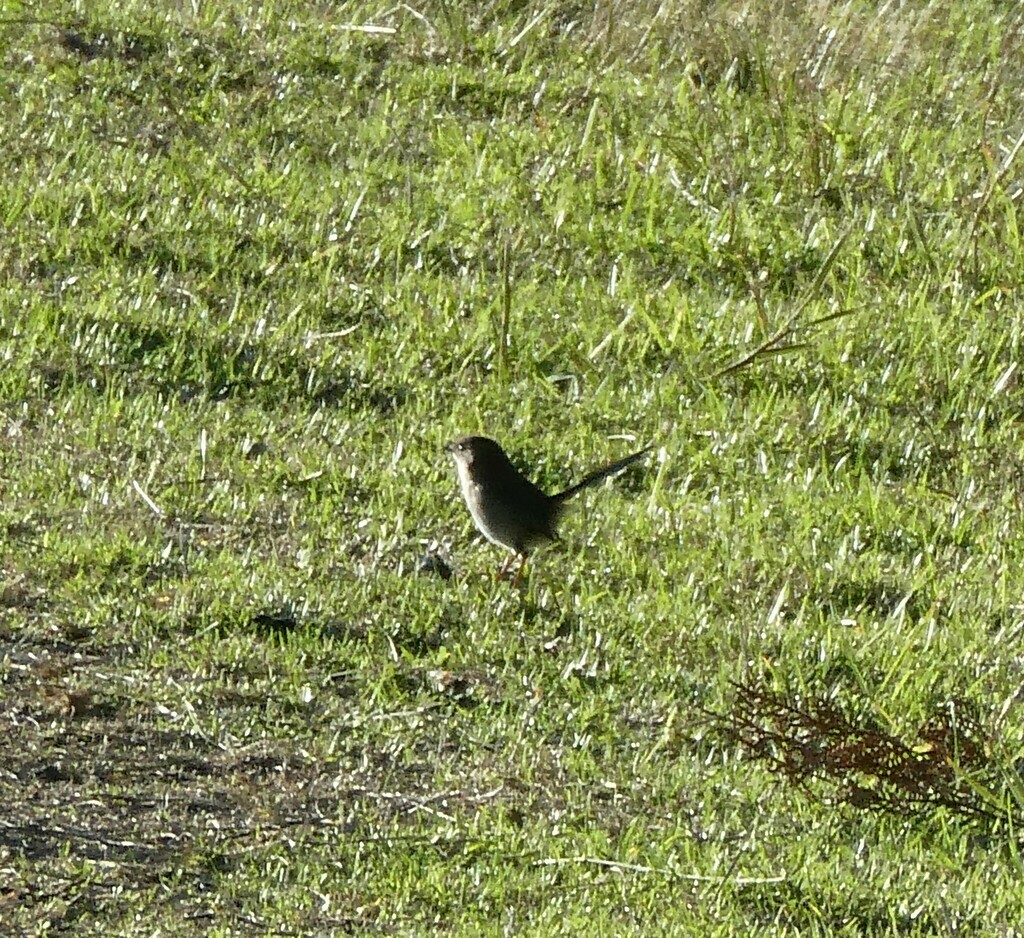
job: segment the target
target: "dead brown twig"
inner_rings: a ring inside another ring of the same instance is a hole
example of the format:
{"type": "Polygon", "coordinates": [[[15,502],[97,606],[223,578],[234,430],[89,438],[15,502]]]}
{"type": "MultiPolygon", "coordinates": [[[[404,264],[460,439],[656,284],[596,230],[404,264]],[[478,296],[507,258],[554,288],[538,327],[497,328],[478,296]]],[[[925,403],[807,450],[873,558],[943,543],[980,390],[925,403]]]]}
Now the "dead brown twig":
{"type": "Polygon", "coordinates": [[[770,770],[810,793],[814,782],[833,787],[834,799],[853,807],[901,814],[924,813],[943,807],[960,816],[1019,827],[1024,820],[1024,805],[1000,794],[1007,774],[991,755],[992,742],[971,702],[957,699],[941,704],[917,731],[912,742],[906,742],[873,719],[866,701],[854,701],[843,708],[835,695],[797,701],[762,686],[736,684],[736,699],[728,714],[712,714],[712,719],[754,759],[766,763],[770,770]],[[859,709],[860,716],[849,715],[859,709]]]}

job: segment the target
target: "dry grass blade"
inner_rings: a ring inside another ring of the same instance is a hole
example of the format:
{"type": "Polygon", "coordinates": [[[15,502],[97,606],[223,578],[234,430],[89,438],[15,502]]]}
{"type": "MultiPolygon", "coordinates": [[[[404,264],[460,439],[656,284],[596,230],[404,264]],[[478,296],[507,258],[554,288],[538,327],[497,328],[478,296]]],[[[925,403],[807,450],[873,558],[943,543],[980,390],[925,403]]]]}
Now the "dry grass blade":
{"type": "Polygon", "coordinates": [[[773,355],[805,347],[810,343],[798,343],[787,341],[800,329],[809,329],[836,319],[851,315],[859,310],[853,309],[842,309],[805,323],[800,323],[800,316],[812,297],[816,295],[849,235],[846,231],[835,242],[819,268],[810,286],[804,299],[793,314],[770,336],[751,351],[714,374],[715,380],[746,367],[759,358],[768,355],[773,355]]]}
{"type": "Polygon", "coordinates": [[[791,317],[780,329],[750,352],[714,374],[715,379],[721,378],[748,366],[758,359],[765,356],[783,354],[811,347],[811,342],[791,342],[787,341],[798,329],[806,329],[857,313],[859,309],[844,309],[826,315],[805,323],[797,323],[797,316],[791,317]]]}

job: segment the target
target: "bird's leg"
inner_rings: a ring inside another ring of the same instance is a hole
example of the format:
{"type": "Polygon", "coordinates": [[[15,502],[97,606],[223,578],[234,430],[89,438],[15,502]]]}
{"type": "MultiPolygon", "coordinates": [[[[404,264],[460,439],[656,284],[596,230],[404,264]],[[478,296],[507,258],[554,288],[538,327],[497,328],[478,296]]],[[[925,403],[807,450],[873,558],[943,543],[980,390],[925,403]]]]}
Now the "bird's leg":
{"type": "Polygon", "coordinates": [[[523,571],[526,565],[528,556],[525,552],[524,554],[519,555],[520,561],[513,583],[513,588],[518,588],[522,579],[523,571]]]}
{"type": "Polygon", "coordinates": [[[527,553],[516,553],[506,557],[501,566],[496,577],[499,581],[509,577],[513,563],[518,559],[519,563],[512,581],[513,587],[518,587],[520,583],[527,558],[527,553]]]}

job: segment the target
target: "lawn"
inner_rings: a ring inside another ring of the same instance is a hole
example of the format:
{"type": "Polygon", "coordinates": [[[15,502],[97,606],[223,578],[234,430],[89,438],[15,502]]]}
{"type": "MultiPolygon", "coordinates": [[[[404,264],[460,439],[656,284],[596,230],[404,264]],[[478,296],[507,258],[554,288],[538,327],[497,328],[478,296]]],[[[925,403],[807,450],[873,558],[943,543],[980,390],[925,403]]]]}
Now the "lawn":
{"type": "Polygon", "coordinates": [[[1024,192],[1024,6],[984,3],[751,5],[725,0],[385,4],[8,0],[0,6],[0,278],[0,801],[0,932],[31,935],[1022,935],[1024,620],[1022,250],[1017,210],[1024,192]],[[465,432],[492,435],[541,488],[554,493],[598,466],[651,444],[647,460],[577,498],[555,545],[534,556],[519,584],[495,577],[505,553],[475,532],[444,444],[465,432]]]}

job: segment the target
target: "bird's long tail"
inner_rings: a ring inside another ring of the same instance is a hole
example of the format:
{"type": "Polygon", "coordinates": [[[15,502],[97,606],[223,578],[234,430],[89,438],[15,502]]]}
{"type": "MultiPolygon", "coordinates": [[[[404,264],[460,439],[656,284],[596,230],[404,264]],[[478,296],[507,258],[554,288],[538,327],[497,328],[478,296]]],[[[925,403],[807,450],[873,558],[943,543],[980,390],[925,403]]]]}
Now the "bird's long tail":
{"type": "Polygon", "coordinates": [[[596,470],[590,473],[578,483],[552,496],[551,499],[556,502],[561,503],[572,497],[584,489],[597,484],[606,478],[620,472],[640,459],[653,449],[652,445],[596,470]]]}

